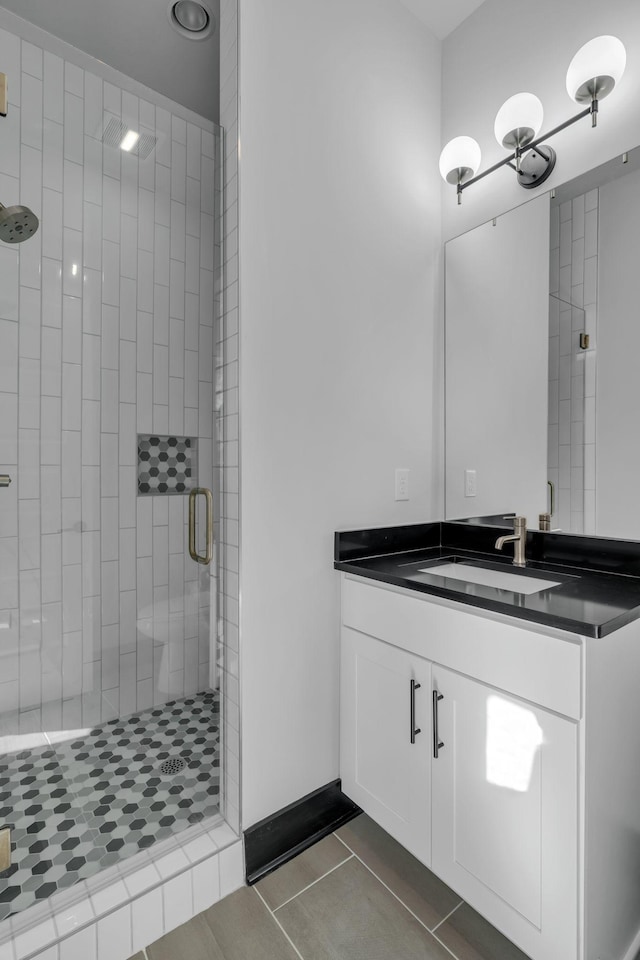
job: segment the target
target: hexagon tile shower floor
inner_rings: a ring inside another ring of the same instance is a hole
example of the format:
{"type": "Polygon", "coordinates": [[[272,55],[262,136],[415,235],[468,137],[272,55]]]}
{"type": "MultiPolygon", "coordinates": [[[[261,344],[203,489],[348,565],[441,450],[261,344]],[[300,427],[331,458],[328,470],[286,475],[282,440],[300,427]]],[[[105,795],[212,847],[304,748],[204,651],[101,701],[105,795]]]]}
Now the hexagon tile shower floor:
{"type": "Polygon", "coordinates": [[[12,828],[12,867],[0,874],[0,921],[130,855],[219,811],[219,694],[207,692],[106,723],[82,738],[0,757],[0,824],[12,828]]]}

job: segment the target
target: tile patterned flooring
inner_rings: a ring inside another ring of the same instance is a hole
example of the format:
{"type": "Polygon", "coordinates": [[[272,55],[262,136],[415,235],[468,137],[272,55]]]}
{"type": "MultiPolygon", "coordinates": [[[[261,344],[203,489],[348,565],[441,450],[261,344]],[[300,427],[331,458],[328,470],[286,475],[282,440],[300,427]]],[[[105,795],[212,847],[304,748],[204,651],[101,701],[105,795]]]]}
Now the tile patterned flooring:
{"type": "Polygon", "coordinates": [[[219,694],[210,691],[103,724],[84,737],[0,757],[0,825],[12,827],[12,867],[0,874],[0,921],[24,909],[173,834],[219,811],[219,694]],[[162,765],[169,760],[169,770],[163,772],[162,765]]]}
{"type": "Polygon", "coordinates": [[[147,948],[131,960],[315,960],[525,960],[526,956],[366,816],[362,815],[250,888],[243,888],[147,948]]]}

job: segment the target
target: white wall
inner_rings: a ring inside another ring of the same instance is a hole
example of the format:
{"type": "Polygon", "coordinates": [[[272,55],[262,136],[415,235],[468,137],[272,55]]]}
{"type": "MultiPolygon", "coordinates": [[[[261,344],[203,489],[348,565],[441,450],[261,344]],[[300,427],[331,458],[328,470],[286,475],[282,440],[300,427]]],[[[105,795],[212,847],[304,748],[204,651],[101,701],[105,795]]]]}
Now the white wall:
{"type": "MultiPolygon", "coordinates": [[[[541,0],[534,9],[512,0],[488,0],[443,43],[442,145],[456,135],[467,134],[477,139],[483,152],[482,170],[500,160],[505,154],[494,138],[493,126],[496,113],[506,98],[524,89],[540,96],[545,110],[543,133],[581,110],[567,95],[565,84],[566,70],[577,48],[596,35],[616,34],[627,47],[627,71],[616,91],[601,104],[598,127],[594,130],[586,119],[554,138],[553,144],[558,153],[558,161],[548,187],[561,183],[640,143],[640,112],[637,108],[637,92],[640,85],[640,4],[635,0],[612,0],[604,5],[600,0],[541,0]]],[[[444,236],[450,238],[530,198],[531,192],[518,187],[514,173],[505,168],[464,192],[462,207],[456,205],[455,190],[442,183],[444,236]]]]}
{"type": "Polygon", "coordinates": [[[243,719],[243,819],[245,827],[338,776],[338,576],[332,569],[333,531],[338,528],[428,520],[439,514],[441,464],[431,456],[434,434],[433,376],[440,363],[435,326],[441,195],[438,182],[440,71],[439,42],[396,0],[273,0],[243,0],[240,10],[240,107],[241,503],[241,627],[243,719]],[[394,503],[394,468],[410,467],[411,501],[394,503]]]}

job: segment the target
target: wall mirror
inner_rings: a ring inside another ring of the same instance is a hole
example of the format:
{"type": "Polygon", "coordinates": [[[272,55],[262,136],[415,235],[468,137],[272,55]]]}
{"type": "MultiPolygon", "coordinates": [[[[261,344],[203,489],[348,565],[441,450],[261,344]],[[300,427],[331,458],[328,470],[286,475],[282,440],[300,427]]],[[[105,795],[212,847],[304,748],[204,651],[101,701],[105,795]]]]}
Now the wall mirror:
{"type": "Polygon", "coordinates": [[[445,430],[445,515],[448,519],[517,513],[527,516],[529,528],[537,528],[539,513],[552,512],[552,529],[568,533],[640,539],[640,187],[640,147],[556,188],[555,196],[546,193],[446,243],[445,430]]]}

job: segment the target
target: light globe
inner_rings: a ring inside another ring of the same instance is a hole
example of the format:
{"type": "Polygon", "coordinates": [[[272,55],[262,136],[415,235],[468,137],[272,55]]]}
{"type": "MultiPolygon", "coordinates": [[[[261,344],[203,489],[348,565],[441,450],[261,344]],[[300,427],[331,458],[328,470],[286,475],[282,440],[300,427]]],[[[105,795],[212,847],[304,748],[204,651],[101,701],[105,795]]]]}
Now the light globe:
{"type": "Polygon", "coordinates": [[[544,115],[542,103],[536,95],[526,92],[522,92],[510,97],[502,106],[495,117],[494,130],[497,141],[502,146],[510,148],[523,147],[535,139],[542,126],[544,115]]]}
{"type": "Polygon", "coordinates": [[[581,47],[572,59],[567,72],[566,85],[569,96],[578,102],[588,102],[595,98],[602,99],[608,95],[621,80],[626,66],[626,51],[623,43],[616,37],[605,35],[593,39],[581,47]]]}
{"type": "Polygon", "coordinates": [[[448,142],[441,152],[439,166],[440,172],[444,180],[449,183],[458,184],[473,177],[479,168],[481,161],[481,151],[479,145],[473,138],[466,136],[459,136],[448,142]]]}

